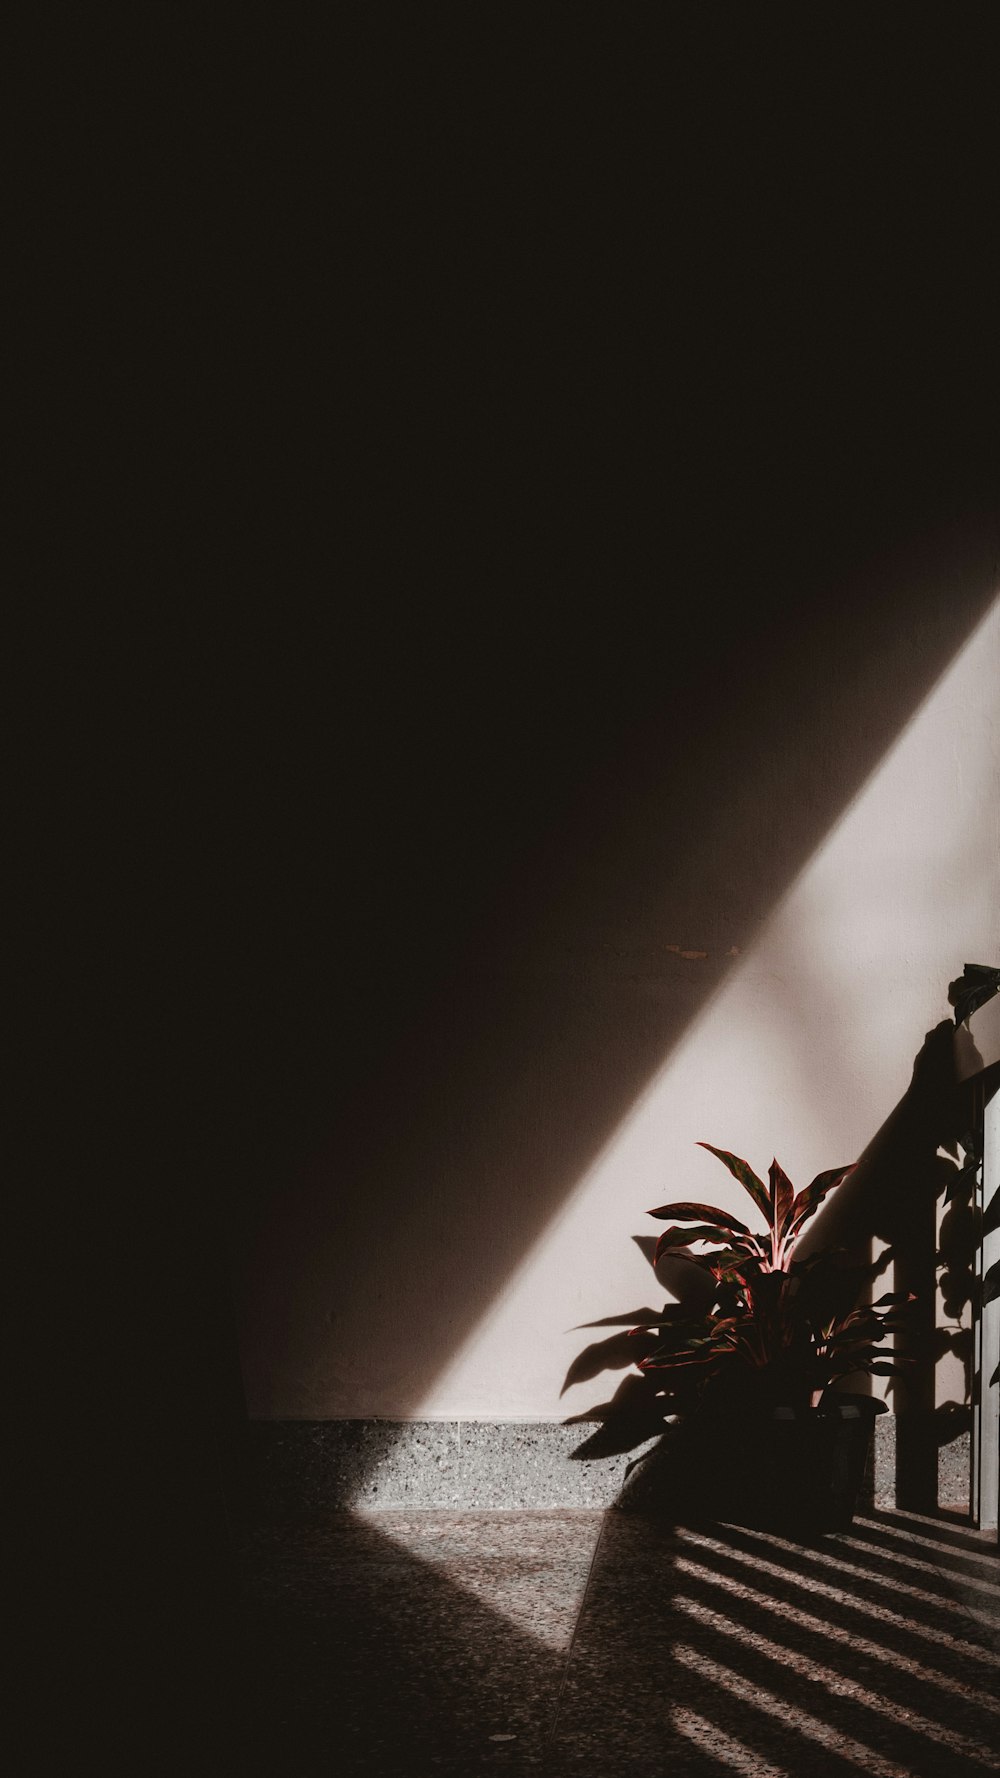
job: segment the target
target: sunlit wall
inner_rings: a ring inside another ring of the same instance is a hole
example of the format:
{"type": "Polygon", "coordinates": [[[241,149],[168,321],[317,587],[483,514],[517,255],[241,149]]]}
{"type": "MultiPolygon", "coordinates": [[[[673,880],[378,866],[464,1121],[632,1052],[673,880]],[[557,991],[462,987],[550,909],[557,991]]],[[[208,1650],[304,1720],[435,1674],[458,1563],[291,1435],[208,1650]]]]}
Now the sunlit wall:
{"type": "MultiPolygon", "coordinates": [[[[700,1139],[740,1153],[761,1173],[774,1155],[800,1186],[821,1169],[854,1160],[901,1095],[925,1031],[948,1014],[947,985],[964,961],[993,960],[999,936],[1000,609],[995,605],[777,907],[748,952],[731,957],[724,984],[631,1110],[470,1339],[420,1406],[426,1416],[553,1416],[563,1372],[586,1336],[565,1329],[660,1299],[645,1256],[632,1237],[659,1232],[644,1211],[674,1196],[717,1202],[746,1217],[749,1203],[716,1159],[695,1146],[700,1139]]],[[[600,1383],[573,1386],[565,1398],[568,1413],[603,1398],[600,1383]]],[[[680,934],[692,973],[705,966],[697,930],[680,934]]],[[[850,746],[853,711],[841,711],[845,746],[850,746]]]]}
{"type": "MultiPolygon", "coordinates": [[[[533,795],[535,741],[507,780],[488,776],[473,712],[462,719],[481,749],[455,808],[455,835],[422,834],[419,801],[391,863],[395,925],[331,929],[332,957],[317,976],[304,943],[301,979],[314,1004],[307,1017],[283,985],[274,1015],[252,1010],[248,1031],[270,1047],[234,1168],[229,1228],[247,1409],[256,1419],[557,1418],[603,1399],[601,1380],[559,1394],[569,1364],[586,1339],[575,1326],[658,1299],[639,1238],[656,1236],[647,1209],[680,1194],[735,1205],[738,1189],[698,1140],[741,1152],[760,1172],[775,1154],[795,1183],[856,1157],[900,1098],[926,1030],[948,1014],[947,984],[965,963],[997,957],[1000,628],[993,535],[959,528],[934,551],[920,539],[839,579],[821,570],[773,594],[760,561],[731,635],[706,583],[704,625],[676,586],[658,633],[651,712],[580,786],[576,802],[540,809],[541,843],[513,844],[515,799],[533,795]],[[475,821],[478,845],[495,844],[495,894],[448,956],[428,938],[427,909],[467,915],[452,886],[461,828],[475,821]]],[[[554,734],[550,744],[583,752],[602,716],[596,668],[575,717],[580,732],[554,734]]],[[[513,679],[508,709],[496,683],[497,753],[516,747],[523,727],[513,679]]],[[[607,602],[619,675],[646,643],[607,602]]],[[[942,1376],[941,1399],[960,1399],[961,1380],[942,1376]]],[[[338,801],[330,799],[330,848],[336,846],[338,801]]],[[[460,724],[447,755],[462,764],[460,724]]]]}

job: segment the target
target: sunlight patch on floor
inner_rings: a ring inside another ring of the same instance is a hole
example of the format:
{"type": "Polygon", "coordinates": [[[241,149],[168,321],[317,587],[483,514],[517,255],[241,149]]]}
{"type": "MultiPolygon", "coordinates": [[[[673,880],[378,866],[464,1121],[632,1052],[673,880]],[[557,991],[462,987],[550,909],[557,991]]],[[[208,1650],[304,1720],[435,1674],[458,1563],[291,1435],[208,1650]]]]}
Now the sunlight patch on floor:
{"type": "MultiPolygon", "coordinates": [[[[775,1643],[756,1629],[748,1633],[745,1627],[701,1602],[676,1597],[673,1606],[734,1645],[734,1664],[737,1668],[744,1658],[743,1649],[748,1644],[755,1655],[762,1655],[821,1689],[869,1708],[877,1706],[878,1697],[869,1685],[856,1681],[837,1671],[826,1672],[813,1658],[798,1653],[786,1643],[775,1643]]],[[[912,1709],[906,1715],[906,1727],[995,1771],[995,1753],[992,1747],[955,1732],[912,1709]]],[[[823,1636],[830,1637],[830,1626],[823,1626],[823,1636]]],[[[856,1653],[857,1649],[853,1639],[845,1639],[856,1653]]]]}
{"type": "MultiPolygon", "coordinates": [[[[958,1682],[934,1668],[895,1650],[886,1644],[863,1636],[854,1629],[847,1630],[825,1618],[791,1605],[745,1583],[740,1583],[740,1593],[760,1610],[760,1622],[767,1622],[769,1617],[800,1630],[806,1635],[817,1636],[848,1652],[851,1656],[877,1662],[901,1673],[921,1686],[930,1688],[930,1698],[938,1690],[963,1699],[973,1699],[979,1707],[1000,1715],[1000,1701],[972,1684],[958,1682]]],[[[680,1594],[675,1601],[676,1609],[698,1614],[702,1608],[680,1594]]]]}
{"type": "MultiPolygon", "coordinates": [[[[567,1652],[583,1601],[594,1551],[600,1536],[601,1514],[589,1512],[579,1514],[579,1528],[568,1551],[543,1525],[538,1537],[505,1534],[515,1521],[494,1514],[468,1515],[470,1525],[478,1518],[480,1525],[464,1535],[461,1516],[442,1511],[425,1511],[408,1520],[406,1514],[352,1509],[354,1517],[376,1526],[381,1536],[408,1557],[441,1573],[451,1587],[551,1653],[567,1652]]],[[[552,1514],[552,1522],[557,1525],[560,1515],[552,1514]]],[[[523,1525],[522,1515],[518,1515],[518,1531],[523,1525]]]]}
{"type": "MultiPolygon", "coordinates": [[[[754,1709],[773,1718],[785,1728],[794,1730],[804,1738],[857,1765],[862,1772],[875,1774],[877,1778],[914,1778],[911,1769],[885,1757],[866,1744],[857,1741],[812,1714],[744,1678],[736,1671],[712,1660],[699,1650],[675,1643],[671,1655],[678,1664],[754,1709]]],[[[802,1749],[802,1756],[807,1758],[807,1749],[802,1749]]]]}
{"type": "Polygon", "coordinates": [[[711,1723],[690,1709],[680,1706],[671,1706],[671,1722],[674,1730],[701,1750],[710,1747],[713,1760],[718,1761],[749,1778],[792,1778],[786,1768],[772,1764],[720,1729],[715,1722],[711,1723]]]}
{"type": "MultiPolygon", "coordinates": [[[[807,1581],[779,1562],[772,1562],[755,1555],[746,1562],[748,1578],[737,1583],[743,1593],[781,1616],[791,1610],[778,1596],[764,1591],[764,1582],[772,1581],[783,1589],[792,1583],[809,1599],[823,1600],[857,1613],[860,1619],[872,1619],[872,1626],[884,1622],[922,1642],[959,1651],[971,1670],[978,1665],[995,1675],[1000,1667],[999,1659],[970,1638],[919,1620],[873,1599],[873,1576],[867,1576],[864,1597],[853,1585],[837,1586],[810,1576],[807,1581]]],[[[734,1560],[736,1554],[730,1547],[707,1536],[700,1538],[706,1559],[698,1560],[688,1555],[678,1558],[677,1573],[708,1585],[718,1584],[718,1571],[712,1564],[712,1557],[734,1560]]],[[[886,1594],[893,1596],[898,1590],[894,1582],[886,1582],[886,1594]]],[[[945,1608],[959,1611],[949,1600],[945,1608]]],[[[928,1648],[928,1663],[934,1657],[928,1648]]]]}

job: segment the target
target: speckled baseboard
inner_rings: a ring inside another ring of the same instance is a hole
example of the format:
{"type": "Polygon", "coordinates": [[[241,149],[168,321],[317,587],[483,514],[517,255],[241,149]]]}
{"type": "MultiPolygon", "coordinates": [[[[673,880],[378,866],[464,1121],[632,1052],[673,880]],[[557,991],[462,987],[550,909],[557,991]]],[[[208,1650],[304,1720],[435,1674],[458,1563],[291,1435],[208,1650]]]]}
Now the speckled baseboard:
{"type": "Polygon", "coordinates": [[[571,1453],[581,1442],[581,1428],[552,1423],[515,1423],[459,1421],[351,1421],[317,1422],[256,1422],[251,1425],[251,1461],[256,1499],[266,1510],[294,1513],[344,1506],[475,1508],[602,1507],[612,1504],[621,1486],[628,1457],[588,1463],[571,1461],[571,1453]]]}
{"type": "MultiPolygon", "coordinates": [[[[964,1511],[968,1510],[970,1491],[970,1438],[967,1432],[940,1446],[936,1446],[935,1423],[931,1420],[923,1426],[923,1435],[930,1447],[929,1462],[932,1474],[936,1454],[937,1490],[937,1504],[941,1507],[964,1511]]],[[[897,1420],[891,1413],[876,1419],[873,1458],[872,1496],[874,1505],[887,1510],[909,1503],[897,1499],[896,1474],[897,1448],[897,1420]]],[[[923,1502],[919,1505],[924,1508],[930,1503],[923,1502]]]]}
{"type": "MultiPolygon", "coordinates": [[[[618,1499],[630,1458],[625,1456],[586,1462],[570,1460],[584,1429],[555,1423],[347,1420],[319,1422],[253,1422],[249,1433],[254,1502],[266,1512],[297,1516],[344,1506],[474,1508],[608,1507],[618,1499]]],[[[890,1414],[877,1419],[869,1499],[882,1508],[895,1506],[895,1421],[890,1414]]],[[[938,1498],[941,1505],[964,1509],[968,1501],[969,1439],[965,1434],[938,1452],[938,1498]]]]}

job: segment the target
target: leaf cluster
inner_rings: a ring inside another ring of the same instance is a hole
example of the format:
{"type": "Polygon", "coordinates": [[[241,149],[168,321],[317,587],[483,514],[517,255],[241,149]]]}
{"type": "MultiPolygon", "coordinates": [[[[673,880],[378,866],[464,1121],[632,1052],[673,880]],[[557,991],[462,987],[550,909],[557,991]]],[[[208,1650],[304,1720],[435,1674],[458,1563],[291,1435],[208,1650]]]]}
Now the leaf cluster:
{"type": "Polygon", "coordinates": [[[909,1293],[888,1292],[869,1304],[857,1304],[863,1286],[876,1271],[851,1264],[843,1250],[826,1250],[800,1260],[795,1257],[800,1237],[817,1210],[853,1169],[829,1168],[798,1193],[777,1161],[772,1161],[766,1183],[737,1155],[703,1142],[745,1189],[766,1227],[757,1231],[732,1214],[710,1204],[682,1199],[656,1207],[648,1214],[669,1224],[658,1239],[654,1262],[667,1253],[710,1275],[713,1289],[708,1308],[692,1314],[677,1303],[607,1318],[590,1326],[616,1326],[623,1330],[588,1347],[571,1366],[563,1389],[607,1370],[634,1367],[612,1399],[565,1423],[599,1420],[602,1428],[581,1454],[604,1455],[633,1448],[674,1420],[708,1407],[722,1413],[787,1405],[799,1409],[818,1404],[826,1391],[853,1374],[893,1376],[900,1365],[887,1341],[904,1325],[909,1293]]]}

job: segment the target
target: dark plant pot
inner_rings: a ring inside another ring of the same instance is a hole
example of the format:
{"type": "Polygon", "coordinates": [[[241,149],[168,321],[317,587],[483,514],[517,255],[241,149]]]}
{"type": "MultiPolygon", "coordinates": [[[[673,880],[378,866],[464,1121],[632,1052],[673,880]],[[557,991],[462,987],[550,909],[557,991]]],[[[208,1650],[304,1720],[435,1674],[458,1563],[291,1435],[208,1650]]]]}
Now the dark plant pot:
{"type": "Polygon", "coordinates": [[[755,1425],[748,1440],[747,1468],[737,1491],[754,1522],[769,1529],[805,1532],[829,1532],[848,1528],[853,1519],[871,1451],[874,1414],[871,1402],[843,1402],[825,1410],[780,1411],[755,1425]]]}
{"type": "Polygon", "coordinates": [[[777,1409],[768,1414],[718,1417],[705,1415],[668,1435],[623,1491],[621,1506],[657,1510],[692,1522],[718,1520],[800,1536],[848,1529],[853,1519],[871,1453],[873,1424],[881,1405],[866,1397],[841,1395],[834,1404],[820,1409],[777,1409]]]}

